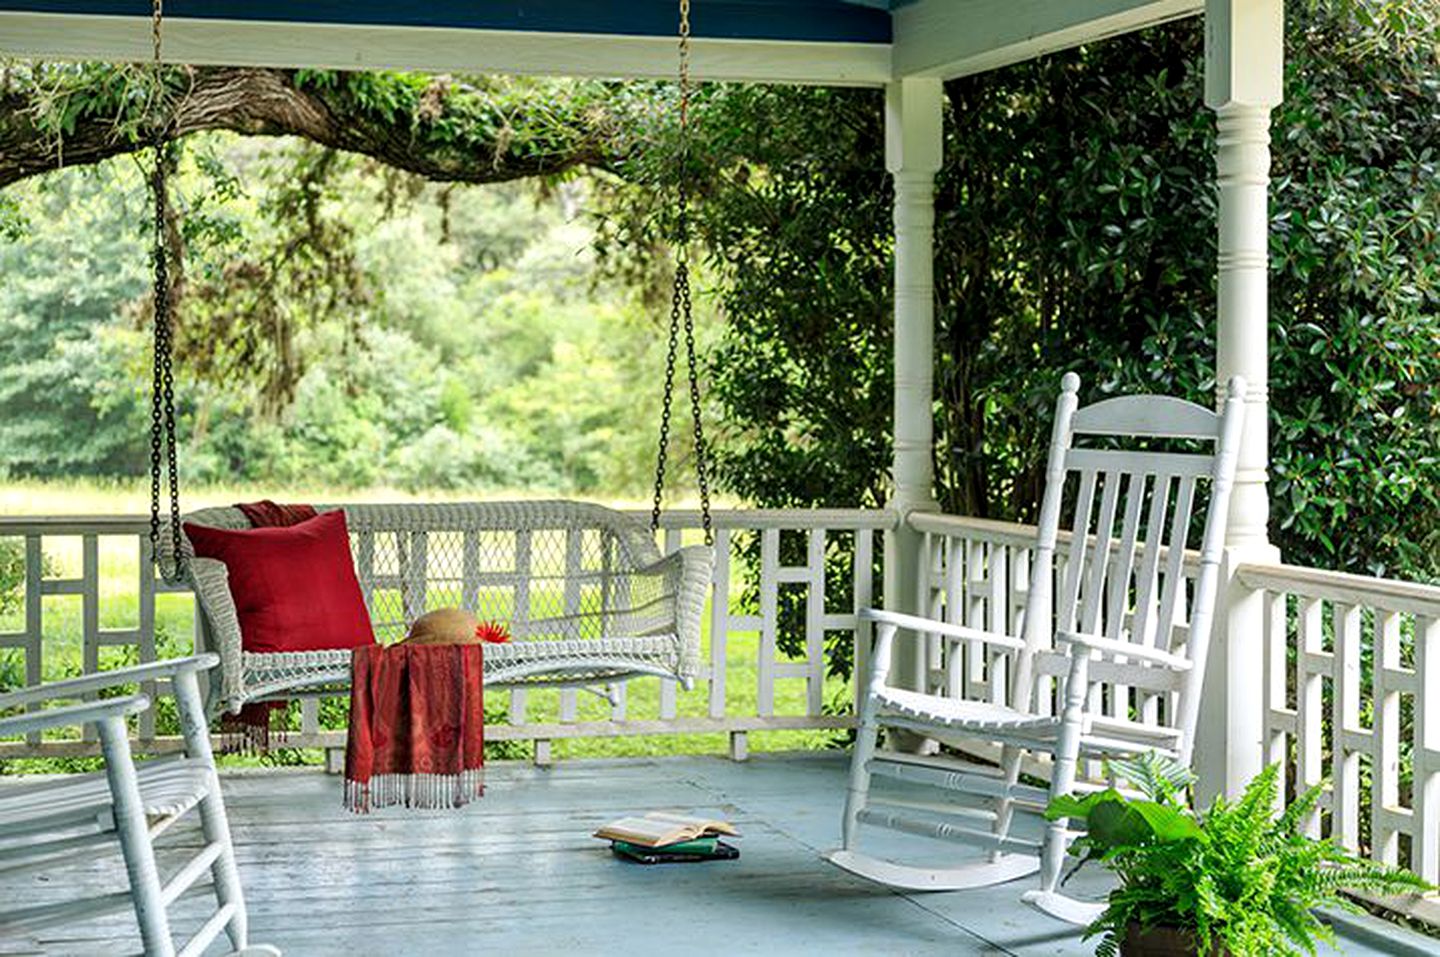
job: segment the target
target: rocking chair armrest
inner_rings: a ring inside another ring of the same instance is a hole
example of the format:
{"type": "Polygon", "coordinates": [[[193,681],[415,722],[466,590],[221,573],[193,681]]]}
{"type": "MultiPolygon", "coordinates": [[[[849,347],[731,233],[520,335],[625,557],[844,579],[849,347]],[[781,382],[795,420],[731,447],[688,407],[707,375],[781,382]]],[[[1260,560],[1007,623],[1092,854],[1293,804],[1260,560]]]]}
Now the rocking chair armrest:
{"type": "Polygon", "coordinates": [[[1123,657],[1152,663],[1178,671],[1189,671],[1194,665],[1189,659],[1150,647],[1106,638],[1086,633],[1059,631],[1055,637],[1058,642],[1079,646],[1107,657],[1123,657]]]}
{"type": "Polygon", "coordinates": [[[171,677],[184,672],[198,672],[210,669],[219,663],[218,655],[206,653],[193,656],[157,661],[129,667],[94,673],[67,680],[44,683],[0,695],[0,709],[54,699],[70,699],[115,686],[171,677]]]}
{"type": "Polygon", "coordinates": [[[10,717],[0,718],[0,737],[16,736],[53,728],[90,724],[107,718],[122,717],[143,712],[151,706],[150,698],[142,693],[126,696],[53,708],[10,717]]]}
{"type": "Polygon", "coordinates": [[[914,633],[925,633],[940,634],[952,638],[977,640],[1018,651],[1023,650],[1025,646],[1023,641],[1013,636],[902,613],[870,608],[860,611],[860,619],[877,624],[890,625],[914,633]]]}

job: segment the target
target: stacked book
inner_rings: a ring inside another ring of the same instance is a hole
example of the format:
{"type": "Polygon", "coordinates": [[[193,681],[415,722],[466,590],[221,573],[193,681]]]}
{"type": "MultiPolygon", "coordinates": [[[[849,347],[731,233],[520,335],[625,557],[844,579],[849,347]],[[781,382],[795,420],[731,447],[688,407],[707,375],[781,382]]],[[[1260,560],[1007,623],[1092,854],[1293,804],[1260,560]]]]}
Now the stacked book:
{"type": "Polygon", "coordinates": [[[618,857],[646,864],[731,860],[739,857],[739,849],[719,839],[723,836],[739,837],[738,831],[727,821],[696,818],[662,812],[650,812],[641,817],[625,817],[609,823],[597,830],[594,836],[611,841],[611,851],[618,857]]]}

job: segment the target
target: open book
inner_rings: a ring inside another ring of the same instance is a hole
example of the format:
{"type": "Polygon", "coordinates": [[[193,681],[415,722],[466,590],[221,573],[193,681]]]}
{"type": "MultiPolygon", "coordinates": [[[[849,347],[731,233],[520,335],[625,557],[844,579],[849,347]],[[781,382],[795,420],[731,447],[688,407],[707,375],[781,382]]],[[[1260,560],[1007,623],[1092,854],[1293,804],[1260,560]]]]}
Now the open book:
{"type": "Polygon", "coordinates": [[[662,847],[707,836],[729,835],[738,837],[738,831],[727,821],[691,817],[656,811],[647,813],[642,817],[625,817],[606,824],[596,831],[594,836],[644,847],[662,847]]]}

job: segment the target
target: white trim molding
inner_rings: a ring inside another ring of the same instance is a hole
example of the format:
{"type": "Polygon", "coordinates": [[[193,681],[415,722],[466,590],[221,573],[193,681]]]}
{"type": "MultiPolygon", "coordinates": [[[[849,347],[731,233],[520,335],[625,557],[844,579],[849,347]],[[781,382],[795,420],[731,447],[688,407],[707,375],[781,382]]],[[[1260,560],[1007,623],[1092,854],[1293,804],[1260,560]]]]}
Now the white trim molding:
{"type": "MultiPolygon", "coordinates": [[[[620,78],[671,78],[676,70],[675,40],[657,37],[399,26],[373,26],[186,18],[173,17],[166,20],[166,59],[189,64],[365,70],[381,69],[620,78]]],[[[890,46],[880,43],[712,39],[698,38],[693,42],[692,71],[698,79],[845,86],[882,87],[890,78],[890,46]]],[[[152,56],[149,18],[40,13],[0,12],[0,55],[38,59],[142,61],[152,56]]]]}
{"type": "Polygon", "coordinates": [[[1058,3],[1053,0],[973,0],[961,4],[950,0],[922,0],[894,11],[893,70],[895,76],[923,76],[947,79],[982,72],[1089,42],[1200,13],[1204,6],[1203,0],[1068,0],[1058,3]]]}

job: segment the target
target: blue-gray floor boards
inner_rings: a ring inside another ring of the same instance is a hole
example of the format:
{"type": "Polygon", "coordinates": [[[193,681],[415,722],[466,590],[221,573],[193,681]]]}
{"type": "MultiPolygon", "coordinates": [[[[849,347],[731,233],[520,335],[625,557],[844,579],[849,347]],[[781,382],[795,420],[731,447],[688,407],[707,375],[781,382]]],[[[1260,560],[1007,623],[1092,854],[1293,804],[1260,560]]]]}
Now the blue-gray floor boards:
{"type": "MultiPolygon", "coordinates": [[[[491,766],[485,799],[457,812],[414,812],[396,809],[359,817],[340,808],[341,779],[313,772],[275,771],[227,774],[225,789],[255,941],[276,944],[288,955],[521,954],[755,954],[1076,955],[1094,952],[1076,931],[1020,904],[1018,897],[1033,879],[962,893],[896,893],[847,874],[823,861],[819,853],[837,844],[846,759],[834,753],[758,756],[740,764],[709,756],[563,763],[549,770],[514,764],[491,766]],[[617,860],[590,833],[609,818],[654,809],[725,815],[742,829],[739,861],[645,867],[617,860]]],[[[111,954],[138,950],[132,918],[116,917],[26,943],[0,940],[0,953],[111,954]]],[[[869,835],[873,853],[935,853],[880,831],[869,835]]],[[[114,885],[123,878],[115,865],[95,865],[64,881],[114,885]]],[[[1103,874],[1077,877],[1071,888],[1082,894],[1103,894],[1103,874]]],[[[28,877],[25,886],[4,891],[38,899],[55,890],[28,877]]],[[[195,924],[203,901],[182,902],[182,923],[195,924]]],[[[1347,941],[1346,954],[1392,952],[1347,941]]],[[[973,853],[947,846],[950,856],[973,853]]]]}

